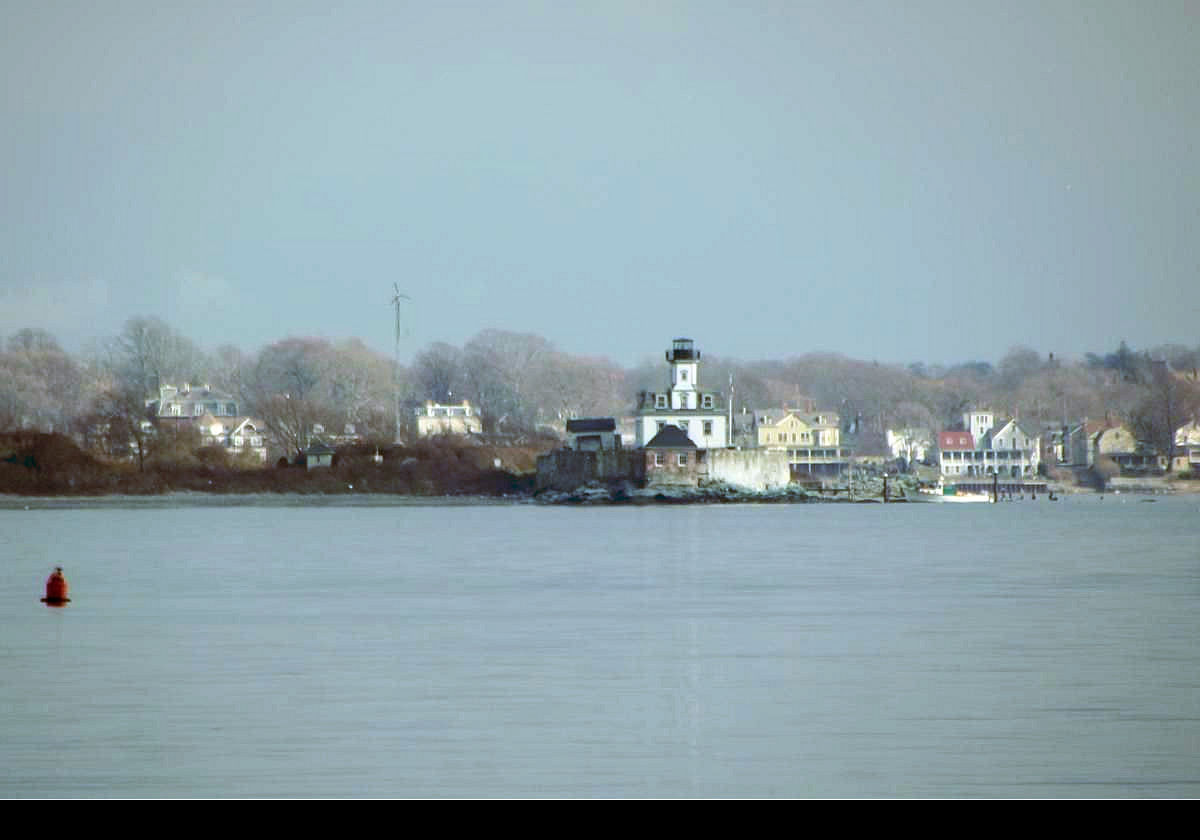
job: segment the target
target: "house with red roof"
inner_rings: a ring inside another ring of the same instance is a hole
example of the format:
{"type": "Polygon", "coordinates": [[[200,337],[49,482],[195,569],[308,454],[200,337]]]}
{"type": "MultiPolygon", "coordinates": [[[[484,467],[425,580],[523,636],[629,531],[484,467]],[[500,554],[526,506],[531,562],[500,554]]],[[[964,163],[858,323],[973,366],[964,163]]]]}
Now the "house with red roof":
{"type": "Polygon", "coordinates": [[[1041,459],[1041,437],[1029,432],[1015,419],[997,422],[991,412],[970,411],[963,414],[964,430],[945,430],[938,434],[938,460],[943,478],[970,478],[997,475],[1006,478],[1025,478],[1035,476],[1041,459]]]}

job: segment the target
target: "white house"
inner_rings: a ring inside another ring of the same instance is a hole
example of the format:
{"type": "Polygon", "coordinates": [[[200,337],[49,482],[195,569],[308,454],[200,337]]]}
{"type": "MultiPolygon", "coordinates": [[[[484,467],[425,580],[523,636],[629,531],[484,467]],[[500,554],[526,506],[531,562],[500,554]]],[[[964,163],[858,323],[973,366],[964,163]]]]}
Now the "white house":
{"type": "Polygon", "coordinates": [[[666,353],[666,359],[670,367],[670,386],[667,391],[640,391],[636,415],[635,446],[643,447],[668,425],[678,427],[701,450],[727,447],[729,440],[724,401],[720,392],[703,390],[700,386],[698,372],[701,355],[690,338],[676,338],[666,353]]]}
{"type": "Polygon", "coordinates": [[[1176,455],[1172,469],[1177,471],[1188,470],[1195,472],[1200,472],[1200,422],[1193,420],[1176,430],[1175,437],[1176,455]]]}
{"type": "Polygon", "coordinates": [[[482,420],[477,409],[470,405],[469,401],[465,400],[460,405],[447,405],[437,404],[432,401],[427,401],[424,407],[415,408],[418,436],[423,437],[442,434],[455,435],[480,434],[482,430],[482,420]]]}
{"type": "Polygon", "coordinates": [[[927,428],[905,428],[897,430],[886,429],[886,444],[893,458],[903,458],[909,463],[925,461],[934,447],[931,433],[927,428]]]}
{"type": "Polygon", "coordinates": [[[159,420],[175,420],[194,421],[206,414],[216,417],[232,418],[239,416],[238,406],[234,397],[224,392],[218,391],[206,384],[196,387],[184,382],[183,386],[164,385],[160,387],[159,398],[146,403],[159,420]]]}
{"type": "Polygon", "coordinates": [[[245,453],[251,454],[261,462],[265,463],[267,459],[267,443],[265,437],[265,427],[261,422],[249,417],[216,417],[207,413],[196,419],[196,425],[200,432],[202,446],[218,446],[227,450],[231,455],[239,456],[245,453]]]}
{"type": "Polygon", "coordinates": [[[1027,478],[1036,476],[1041,457],[1041,438],[1028,432],[1014,420],[1009,420],[1000,425],[984,428],[984,424],[995,420],[992,412],[972,411],[963,414],[964,431],[941,431],[938,440],[938,459],[941,474],[946,477],[984,477],[994,474],[1007,478],[1027,478]],[[972,429],[983,429],[977,435],[972,429]]]}

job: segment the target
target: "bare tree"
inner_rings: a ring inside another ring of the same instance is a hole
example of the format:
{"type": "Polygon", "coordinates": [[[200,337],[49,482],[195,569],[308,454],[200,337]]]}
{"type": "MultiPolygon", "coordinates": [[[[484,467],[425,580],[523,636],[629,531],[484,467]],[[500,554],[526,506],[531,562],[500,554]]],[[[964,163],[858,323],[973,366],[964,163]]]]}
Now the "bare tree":
{"type": "Polygon", "coordinates": [[[145,400],[157,396],[160,386],[174,382],[190,381],[202,378],[205,366],[204,356],[194,343],[157,318],[137,317],[127,321],[120,335],[110,342],[107,351],[107,360],[116,376],[126,385],[140,392],[145,400]]]}
{"type": "Polygon", "coordinates": [[[441,342],[435,342],[416,355],[413,361],[413,379],[419,391],[419,396],[440,403],[450,402],[456,393],[460,395],[466,383],[463,366],[463,352],[451,345],[441,342]]]}
{"type": "Polygon", "coordinates": [[[99,395],[93,407],[92,421],[98,425],[105,447],[106,454],[120,458],[135,456],[139,471],[143,471],[151,449],[154,431],[147,416],[146,402],[137,386],[129,384],[117,384],[99,395]]]}
{"type": "Polygon", "coordinates": [[[467,373],[467,382],[486,418],[500,430],[531,428],[536,422],[538,406],[530,399],[529,384],[537,369],[553,351],[553,346],[540,336],[489,329],[478,334],[465,345],[463,355],[467,373]]]}
{"type": "Polygon", "coordinates": [[[66,432],[77,416],[87,410],[81,401],[83,382],[82,372],[75,360],[61,349],[53,336],[43,330],[23,329],[8,339],[6,351],[0,353],[0,428],[37,428],[45,431],[66,432]]]}
{"type": "Polygon", "coordinates": [[[1175,455],[1175,432],[1189,419],[1195,417],[1200,407],[1200,388],[1196,384],[1175,375],[1163,360],[1153,365],[1148,383],[1142,387],[1143,397],[1130,416],[1130,423],[1137,439],[1151,444],[1159,453],[1167,458],[1168,468],[1173,464],[1175,455]]]}

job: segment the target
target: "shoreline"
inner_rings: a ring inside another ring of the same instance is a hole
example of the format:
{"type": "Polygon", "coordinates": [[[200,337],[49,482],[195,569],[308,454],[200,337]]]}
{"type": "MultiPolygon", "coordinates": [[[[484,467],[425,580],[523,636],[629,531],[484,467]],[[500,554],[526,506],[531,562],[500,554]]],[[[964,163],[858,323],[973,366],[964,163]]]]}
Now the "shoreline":
{"type": "MultiPolygon", "coordinates": [[[[769,492],[741,492],[726,488],[687,488],[643,490],[614,494],[605,488],[578,488],[572,492],[547,491],[537,494],[488,495],[484,494],[413,494],[378,492],[232,492],[177,490],[151,494],[27,495],[0,493],[0,510],[14,511],[125,508],[210,507],[394,507],[535,505],[545,507],[589,507],[754,504],[820,504],[851,505],[912,504],[903,498],[894,498],[885,503],[878,495],[851,499],[798,489],[769,492]]],[[[1054,490],[1061,496],[1097,497],[1112,496],[1183,496],[1200,494],[1198,482],[1176,483],[1166,488],[1110,488],[1103,491],[1078,487],[1065,487],[1054,490]]]]}

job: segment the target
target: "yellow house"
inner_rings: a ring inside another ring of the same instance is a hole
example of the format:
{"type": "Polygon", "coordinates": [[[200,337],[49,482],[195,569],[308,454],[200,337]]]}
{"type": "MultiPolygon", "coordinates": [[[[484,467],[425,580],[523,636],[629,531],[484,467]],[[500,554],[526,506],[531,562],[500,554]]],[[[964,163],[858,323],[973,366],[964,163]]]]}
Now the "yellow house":
{"type": "Polygon", "coordinates": [[[841,447],[839,415],[832,411],[803,412],[793,409],[781,408],[755,412],[756,444],[761,449],[786,452],[791,472],[795,477],[801,474],[830,476],[840,474],[849,464],[852,451],[841,447]]]}
{"type": "Polygon", "coordinates": [[[835,412],[821,412],[803,415],[793,409],[776,409],[756,412],[757,447],[771,449],[789,449],[801,446],[840,447],[840,430],[838,416],[835,412]]]}
{"type": "Polygon", "coordinates": [[[756,423],[758,448],[771,449],[786,449],[798,446],[808,446],[817,445],[818,440],[814,433],[814,429],[795,412],[790,410],[760,411],[756,423]]]}

